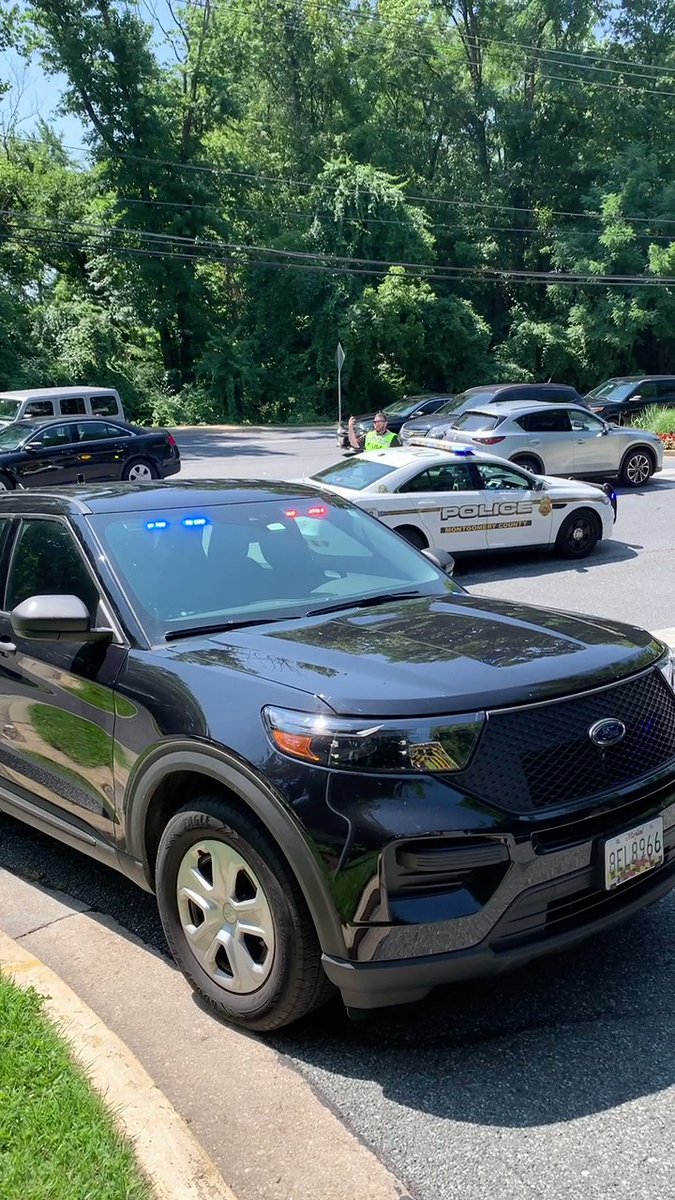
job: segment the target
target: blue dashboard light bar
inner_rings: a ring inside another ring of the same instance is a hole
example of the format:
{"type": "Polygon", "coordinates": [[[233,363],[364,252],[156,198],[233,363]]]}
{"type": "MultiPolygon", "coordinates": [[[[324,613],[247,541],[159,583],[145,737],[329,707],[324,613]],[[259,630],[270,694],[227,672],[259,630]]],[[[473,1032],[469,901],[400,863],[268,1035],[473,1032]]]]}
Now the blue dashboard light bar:
{"type": "Polygon", "coordinates": [[[151,531],[167,529],[169,522],[164,519],[155,519],[147,522],[145,526],[146,530],[151,531]]]}
{"type": "Polygon", "coordinates": [[[182,519],[182,525],[187,528],[200,527],[204,527],[210,523],[207,517],[200,516],[196,516],[192,517],[186,517],[182,519]]]}

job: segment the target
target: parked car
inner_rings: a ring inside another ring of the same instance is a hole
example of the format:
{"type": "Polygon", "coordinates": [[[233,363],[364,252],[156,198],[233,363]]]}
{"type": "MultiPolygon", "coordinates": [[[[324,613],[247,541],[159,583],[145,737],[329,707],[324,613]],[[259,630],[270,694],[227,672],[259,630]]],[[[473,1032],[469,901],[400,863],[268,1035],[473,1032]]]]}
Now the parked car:
{"type": "Polygon", "coordinates": [[[15,422],[0,429],[0,491],[24,488],[124,479],[141,482],[166,477],[180,471],[180,453],[175,440],[169,431],[140,429],[122,421],[85,418],[70,422],[52,418],[47,420],[24,420],[15,422]]]}
{"type": "Polygon", "coordinates": [[[488,453],[450,444],[442,450],[417,446],[359,454],[318,472],[308,482],[342,495],[372,514],[418,548],[444,549],[453,556],[519,548],[534,549],[553,548],[564,557],[581,558],[593,551],[599,539],[610,537],[616,516],[616,496],[611,487],[536,476],[488,453]]]}
{"type": "Polygon", "coordinates": [[[132,485],[0,495],[0,810],[92,856],[155,892],[168,944],[191,985],[215,1012],[252,1030],[270,1030],[300,1018],[339,989],[350,1012],[419,999],[439,983],[503,971],[607,929],[669,892],[675,881],[675,700],[672,655],[657,638],[625,624],[468,595],[418,551],[358,507],[319,490],[284,483],[230,481],[153,487],[132,485]]]}
{"type": "Polygon", "coordinates": [[[607,420],[621,424],[628,423],[635,417],[643,413],[652,407],[675,407],[675,376],[636,376],[613,377],[597,387],[587,394],[586,401],[593,411],[607,420]]]}
{"type": "MultiPolygon", "coordinates": [[[[543,384],[504,384],[470,388],[454,397],[439,410],[438,415],[443,417],[443,424],[447,429],[461,413],[490,404],[539,402],[556,404],[565,403],[577,404],[586,407],[586,402],[573,387],[553,383],[543,384]]],[[[401,431],[402,442],[407,442],[413,437],[428,435],[439,422],[435,420],[425,427],[423,422],[406,422],[401,431]]]]}
{"type": "Polygon", "coordinates": [[[0,392],[0,425],[27,418],[47,418],[53,416],[79,417],[85,415],[126,419],[119,394],[115,389],[95,387],[57,387],[0,392]]]}
{"type": "MultiPolygon", "coordinates": [[[[388,428],[391,432],[399,433],[404,422],[415,416],[436,412],[446,402],[452,398],[448,393],[440,394],[411,395],[388,405],[381,410],[387,414],[388,428]]],[[[377,410],[355,417],[355,433],[358,438],[364,437],[367,432],[373,428],[373,419],[377,410]]],[[[347,419],[337,426],[337,444],[339,448],[348,448],[350,444],[347,431],[347,419]]]]}
{"type": "Polygon", "coordinates": [[[515,404],[490,405],[463,412],[449,425],[434,426],[429,435],[431,439],[445,439],[484,448],[537,474],[607,479],[617,477],[624,486],[637,487],[646,484],[654,473],[663,469],[663,443],[655,434],[609,424],[588,410],[577,406],[556,406],[541,403],[515,404]]]}

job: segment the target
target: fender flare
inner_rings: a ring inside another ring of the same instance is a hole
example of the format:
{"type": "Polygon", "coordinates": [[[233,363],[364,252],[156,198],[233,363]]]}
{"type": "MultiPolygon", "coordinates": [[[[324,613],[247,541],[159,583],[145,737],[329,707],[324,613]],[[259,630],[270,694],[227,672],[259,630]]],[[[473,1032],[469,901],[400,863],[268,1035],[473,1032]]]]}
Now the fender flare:
{"type": "Polygon", "coordinates": [[[154,891],[145,845],[145,831],[147,816],[155,790],[169,775],[183,771],[192,771],[223,785],[236,794],[261,822],[284,854],[303,894],[314,923],[322,952],[346,958],[346,946],[337,910],[332,899],[329,881],[316,849],[293,814],[273,789],[240,760],[222,750],[209,746],[195,747],[193,742],[173,743],[169,746],[159,748],[140,764],[130,783],[130,794],[126,803],[126,815],[128,852],[141,863],[149,888],[154,891]]]}

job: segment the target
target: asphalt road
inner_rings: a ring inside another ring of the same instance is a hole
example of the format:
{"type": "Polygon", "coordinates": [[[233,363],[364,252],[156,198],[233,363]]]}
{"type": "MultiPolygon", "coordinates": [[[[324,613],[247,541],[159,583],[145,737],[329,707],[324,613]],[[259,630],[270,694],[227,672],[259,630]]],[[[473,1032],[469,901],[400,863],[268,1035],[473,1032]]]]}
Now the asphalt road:
{"type": "MultiPolygon", "coordinates": [[[[672,1136],[675,1071],[674,1002],[675,990],[675,897],[669,898],[628,924],[570,954],[547,960],[504,979],[475,986],[440,990],[427,1003],[351,1025],[336,1003],[297,1028],[275,1036],[273,1045],[309,1078],[318,1091],[408,1186],[415,1200],[641,1200],[675,1196],[675,1147],[672,1136]]],[[[478,592],[607,615],[657,628],[675,625],[673,548],[675,524],[675,471],[642,494],[622,494],[615,537],[586,564],[570,565],[546,556],[507,558],[462,566],[460,581],[478,592]]],[[[0,865],[52,888],[57,888],[110,915],[153,948],[167,952],[153,900],[110,871],[10,820],[0,819],[0,865]]],[[[336,450],[326,433],[183,434],[184,476],[296,478],[336,459],[336,450]]]]}

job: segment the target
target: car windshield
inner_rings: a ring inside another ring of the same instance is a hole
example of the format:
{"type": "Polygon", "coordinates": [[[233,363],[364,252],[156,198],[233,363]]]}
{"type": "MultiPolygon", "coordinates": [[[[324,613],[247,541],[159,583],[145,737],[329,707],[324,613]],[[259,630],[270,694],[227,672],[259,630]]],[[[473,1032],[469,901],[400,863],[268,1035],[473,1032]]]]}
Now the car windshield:
{"type": "Polygon", "coordinates": [[[434,415],[436,417],[444,414],[458,411],[468,403],[479,405],[485,403],[490,403],[494,398],[494,390],[486,390],[479,392],[470,394],[465,392],[458,395],[452,400],[438,409],[434,415]]]}
{"type": "Polygon", "coordinates": [[[615,379],[613,379],[594,389],[589,393],[587,398],[593,400],[604,400],[621,401],[627,398],[630,393],[635,389],[636,381],[632,380],[627,382],[615,379]]]}
{"type": "Polygon", "coordinates": [[[214,505],[199,508],[96,514],[89,519],[114,574],[153,643],[182,631],[298,617],[323,606],[348,608],[362,600],[399,593],[441,595],[460,590],[429,561],[397,535],[356,507],[305,495],[297,499],[214,505]]]}
{"type": "Polygon", "coordinates": [[[357,491],[365,490],[369,486],[379,481],[398,468],[376,461],[369,460],[358,457],[340,462],[319,472],[312,477],[313,482],[323,483],[346,488],[357,491]]]}
{"type": "Polygon", "coordinates": [[[487,415],[477,412],[465,412],[458,417],[453,428],[469,431],[486,430],[494,429],[505,418],[501,415],[487,415]]]}
{"type": "Polygon", "coordinates": [[[15,419],[19,411],[20,405],[20,401],[9,397],[0,396],[0,419],[9,420],[15,419]]]}
{"type": "Polygon", "coordinates": [[[400,400],[387,405],[383,410],[387,415],[394,416],[401,416],[413,411],[423,402],[424,397],[411,398],[411,397],[404,398],[400,400]]]}
{"type": "Polygon", "coordinates": [[[31,436],[35,434],[36,430],[35,425],[15,424],[0,430],[0,451],[7,451],[14,450],[22,446],[31,436]]]}

